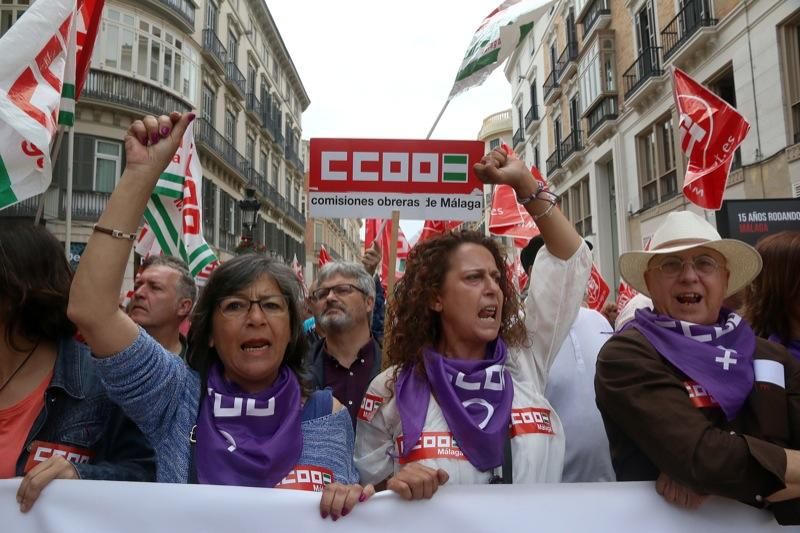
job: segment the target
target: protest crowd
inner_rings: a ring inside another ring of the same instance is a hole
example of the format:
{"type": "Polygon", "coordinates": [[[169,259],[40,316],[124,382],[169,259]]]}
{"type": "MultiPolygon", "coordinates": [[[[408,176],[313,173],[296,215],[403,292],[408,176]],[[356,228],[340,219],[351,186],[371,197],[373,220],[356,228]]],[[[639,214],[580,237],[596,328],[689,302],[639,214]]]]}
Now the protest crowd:
{"type": "MultiPolygon", "coordinates": [[[[670,212],[644,248],[619,254],[620,298],[608,300],[591,249],[562,211],[561,197],[505,145],[469,159],[462,173],[512,201],[531,233],[501,239],[452,219],[431,221],[406,256],[402,275],[386,268],[397,254],[375,226],[367,229],[360,263],[322,257],[315,279],[305,280],[301,268],[248,247],[235,257],[219,262],[196,226],[193,239],[169,242],[158,232],[166,220],[191,218],[189,198],[168,204],[173,213],[152,207],[174,176],[203,175],[193,166],[191,139],[196,112],[164,111],[132,121],[124,137],[124,167],[74,272],[52,232],[25,219],[0,221],[0,478],[18,481],[16,500],[21,514],[35,509],[55,479],[213,485],[309,491],[318,494],[320,519],[336,521],[363,508],[376,493],[386,491],[410,502],[435,499],[440,488],[456,485],[596,484],[649,481],[663,504],[693,512],[714,495],[768,511],[779,524],[800,526],[800,231],[777,231],[752,245],[722,236],[713,225],[690,210],[670,212]],[[144,256],[129,287],[125,278],[134,248],[144,256]]],[[[482,191],[476,199],[449,198],[439,208],[483,206],[482,191]]]]}
{"type": "Polygon", "coordinates": [[[260,253],[243,254],[216,267],[199,293],[181,260],[155,255],[138,272],[131,301],[120,305],[124,272],[146,203],[195,114],[174,113],[135,121],[126,134],[126,168],[94,230],[74,278],[56,240],[47,230],[24,222],[0,227],[1,349],[0,418],[3,454],[2,477],[21,477],[17,500],[26,513],[53,479],[92,479],[273,487],[320,491],[320,517],[339,519],[383,489],[409,500],[429,499],[446,484],[508,484],[650,480],[668,503],[694,509],[711,494],[770,509],[781,524],[800,519],[800,400],[800,279],[784,267],[799,260],[800,233],[784,232],[763,239],[757,248],[721,236],[705,220],[687,211],[670,214],[645,251],[626,252],[619,257],[623,278],[638,295],[622,308],[601,313],[585,306],[592,262],[590,249],[559,210],[558,199],[519,161],[500,148],[485,155],[473,169],[484,183],[509,186],[540,229],[521,254],[528,285],[519,290],[499,242],[478,232],[455,227],[414,245],[387,304],[377,268],[382,251],[377,245],[366,248],[362,263],[328,262],[306,290],[294,269],[260,253]],[[740,293],[740,308],[726,307],[727,299],[740,293]],[[178,331],[184,318],[192,324],[186,336],[178,331]]]}

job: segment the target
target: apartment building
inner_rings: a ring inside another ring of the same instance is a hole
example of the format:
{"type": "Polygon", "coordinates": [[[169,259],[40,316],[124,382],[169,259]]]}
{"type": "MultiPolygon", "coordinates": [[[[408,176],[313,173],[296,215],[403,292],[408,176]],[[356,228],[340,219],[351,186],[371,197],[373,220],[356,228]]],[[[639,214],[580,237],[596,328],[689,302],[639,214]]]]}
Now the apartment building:
{"type": "MultiPolygon", "coordinates": [[[[265,1],[261,0],[107,0],[90,70],[76,110],[74,154],[74,183],[71,242],[76,262],[125,165],[122,139],[130,123],[144,115],[197,109],[194,131],[203,170],[203,218],[205,238],[223,260],[232,255],[242,235],[242,215],[237,203],[251,191],[261,204],[253,236],[271,255],[289,262],[295,254],[304,261],[305,208],[303,186],[305,167],[301,151],[302,115],[310,100],[265,1]]],[[[44,218],[49,229],[64,240],[67,156],[65,138],[54,167],[53,185],[45,194],[44,218]]],[[[0,33],[4,33],[33,2],[26,0],[3,0],[0,10],[0,33]]],[[[33,217],[40,199],[34,198],[0,212],[0,217],[33,217]]]]}
{"type": "Polygon", "coordinates": [[[615,285],[620,281],[615,261],[620,252],[643,247],[669,211],[691,209],[715,223],[713,214],[688,203],[681,193],[687,161],[680,149],[680,133],[672,96],[671,67],[680,68],[737,108],[751,124],[751,131],[736,154],[725,197],[729,199],[784,198],[800,195],[800,4],[770,0],[558,0],[546,17],[539,21],[524,46],[517,51],[505,69],[513,92],[514,148],[527,161],[540,167],[552,186],[562,196],[562,209],[583,236],[594,242],[599,266],[607,280],[615,285]]]}

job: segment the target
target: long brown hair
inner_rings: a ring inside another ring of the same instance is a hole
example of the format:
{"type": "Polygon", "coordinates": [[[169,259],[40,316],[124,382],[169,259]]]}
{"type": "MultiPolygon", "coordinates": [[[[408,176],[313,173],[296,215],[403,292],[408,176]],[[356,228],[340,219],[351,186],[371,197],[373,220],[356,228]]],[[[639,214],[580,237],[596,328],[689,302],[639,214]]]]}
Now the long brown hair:
{"type": "Polygon", "coordinates": [[[765,337],[775,333],[783,343],[791,340],[791,323],[792,313],[796,312],[800,295],[800,277],[797,272],[800,267],[800,231],[784,231],[762,238],[757,244],[756,248],[762,257],[763,265],[761,272],[746,290],[745,309],[745,317],[757,335],[765,337]]]}
{"type": "Polygon", "coordinates": [[[387,328],[385,347],[387,366],[396,365],[395,377],[400,370],[413,366],[422,371],[422,355],[424,346],[437,345],[441,335],[440,315],[428,306],[441,289],[446,275],[451,268],[450,259],[455,250],[463,244],[471,243],[482,246],[490,252],[501,274],[499,284],[504,297],[501,325],[499,335],[510,348],[525,345],[527,334],[524,323],[520,316],[520,298],[506,275],[506,264],[498,244],[493,240],[476,231],[463,230],[445,234],[418,244],[411,251],[407,259],[405,273],[395,288],[393,301],[389,305],[386,318],[387,328]]]}

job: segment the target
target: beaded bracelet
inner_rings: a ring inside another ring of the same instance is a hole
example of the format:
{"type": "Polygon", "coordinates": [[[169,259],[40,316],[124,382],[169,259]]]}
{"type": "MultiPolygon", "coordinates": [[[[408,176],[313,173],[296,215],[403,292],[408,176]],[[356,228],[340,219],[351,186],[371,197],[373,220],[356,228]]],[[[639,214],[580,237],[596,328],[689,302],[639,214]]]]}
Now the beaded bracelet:
{"type": "Polygon", "coordinates": [[[537,189],[533,193],[528,196],[520,198],[518,195],[516,198],[517,202],[522,205],[525,206],[533,200],[537,198],[537,197],[544,189],[544,184],[537,180],[537,189]]]}

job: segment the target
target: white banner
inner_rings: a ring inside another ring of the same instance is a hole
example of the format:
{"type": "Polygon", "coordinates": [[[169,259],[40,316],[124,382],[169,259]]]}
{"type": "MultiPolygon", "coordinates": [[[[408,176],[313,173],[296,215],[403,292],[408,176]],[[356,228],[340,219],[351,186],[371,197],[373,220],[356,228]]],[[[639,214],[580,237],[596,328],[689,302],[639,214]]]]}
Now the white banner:
{"type": "Polygon", "coordinates": [[[357,506],[352,513],[336,522],[321,519],[319,513],[320,494],[290,490],[231,487],[86,481],[55,481],[46,488],[30,513],[20,514],[15,497],[20,479],[0,480],[0,514],[3,532],[24,533],[142,533],[266,531],[311,533],[336,530],[351,533],[452,531],[460,533],[498,531],[550,531],[563,532],[586,531],[623,531],[719,533],[800,531],[799,527],[780,527],[769,513],[727,499],[711,498],[699,509],[694,511],[679,509],[664,502],[656,492],[653,483],[542,484],[538,485],[443,486],[431,501],[405,502],[392,493],[384,492],[357,506]]]}

